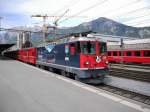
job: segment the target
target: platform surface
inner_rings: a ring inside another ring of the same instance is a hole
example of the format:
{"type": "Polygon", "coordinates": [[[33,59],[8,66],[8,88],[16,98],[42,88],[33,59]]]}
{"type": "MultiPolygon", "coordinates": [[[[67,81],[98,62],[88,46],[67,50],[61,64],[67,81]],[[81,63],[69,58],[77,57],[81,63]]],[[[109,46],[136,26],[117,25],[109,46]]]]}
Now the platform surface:
{"type": "Polygon", "coordinates": [[[0,59],[0,112],[143,112],[150,112],[149,107],[150,106],[140,105],[140,104],[121,99],[116,96],[111,96],[110,94],[106,93],[103,91],[99,91],[92,87],[70,79],[64,78],[63,77],[37,68],[17,61],[12,60],[8,60],[3,58],[4,59],[0,59]]]}

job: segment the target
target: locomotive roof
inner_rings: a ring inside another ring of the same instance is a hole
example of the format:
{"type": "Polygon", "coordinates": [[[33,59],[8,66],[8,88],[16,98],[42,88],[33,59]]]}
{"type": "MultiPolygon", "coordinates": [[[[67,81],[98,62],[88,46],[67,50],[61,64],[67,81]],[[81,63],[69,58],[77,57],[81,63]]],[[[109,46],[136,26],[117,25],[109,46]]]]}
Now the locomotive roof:
{"type": "Polygon", "coordinates": [[[95,37],[89,37],[85,36],[87,37],[83,36],[77,37],[71,36],[73,37],[62,38],[64,39],[59,39],[53,42],[45,43],[38,46],[39,47],[40,47],[50,44],[57,44],[70,43],[78,41],[94,41],[98,40],[96,41],[107,42],[103,40],[95,37]]]}

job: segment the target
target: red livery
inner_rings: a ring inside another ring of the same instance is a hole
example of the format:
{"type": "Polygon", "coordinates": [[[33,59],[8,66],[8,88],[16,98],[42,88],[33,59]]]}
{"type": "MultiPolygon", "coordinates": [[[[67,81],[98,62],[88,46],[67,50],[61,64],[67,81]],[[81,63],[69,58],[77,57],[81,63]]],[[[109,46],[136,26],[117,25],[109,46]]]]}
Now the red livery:
{"type": "Polygon", "coordinates": [[[110,43],[112,44],[108,43],[108,51],[107,53],[109,62],[114,62],[121,63],[119,62],[132,63],[137,63],[146,64],[150,64],[150,39],[140,39],[136,40],[132,40],[124,41],[124,45],[122,47],[116,43],[110,43]]]}
{"type": "Polygon", "coordinates": [[[18,60],[28,63],[33,64],[35,65],[36,63],[36,48],[29,48],[27,49],[22,49],[18,51],[18,60]]]}

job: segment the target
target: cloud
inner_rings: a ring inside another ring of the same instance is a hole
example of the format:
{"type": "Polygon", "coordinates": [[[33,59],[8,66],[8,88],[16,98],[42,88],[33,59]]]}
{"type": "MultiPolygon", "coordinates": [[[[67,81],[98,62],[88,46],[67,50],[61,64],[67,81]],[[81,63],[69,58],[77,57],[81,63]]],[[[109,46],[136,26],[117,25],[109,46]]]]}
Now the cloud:
{"type": "Polygon", "coordinates": [[[26,0],[0,0],[0,7],[1,13],[22,13],[20,12],[24,13],[24,11],[21,6],[22,6],[22,3],[23,5],[25,1],[26,2],[29,0],[24,1],[26,0]]]}
{"type": "MultiPolygon", "coordinates": [[[[55,16],[60,15],[62,15],[69,8],[69,12],[64,16],[70,16],[75,15],[75,17],[63,22],[58,25],[63,26],[72,26],[77,25],[85,21],[86,22],[101,17],[107,17],[109,18],[128,25],[133,25],[145,19],[150,18],[148,14],[149,12],[150,14],[150,9],[146,8],[142,10],[142,8],[146,7],[150,4],[150,0],[12,0],[14,1],[6,0],[0,0],[0,10],[1,10],[0,14],[1,16],[5,15],[11,19],[13,19],[9,21],[15,21],[12,17],[13,16],[20,18],[16,23],[22,25],[22,21],[24,24],[30,24],[35,22],[42,21],[42,19],[38,18],[30,18],[31,15],[40,14],[46,14],[55,16]],[[84,17],[78,17],[81,16],[86,16],[86,18],[84,17]],[[7,16],[11,14],[11,16],[7,16]],[[136,10],[138,11],[133,11],[136,10]],[[141,16],[144,15],[146,16],[141,16]],[[138,18],[140,19],[135,19],[138,18]],[[20,21],[21,21],[21,22],[17,22],[20,21]]],[[[54,18],[50,18],[49,17],[48,22],[52,24],[52,22],[56,19],[54,18]]],[[[143,26],[146,24],[141,24],[137,26],[143,26]]],[[[65,19],[65,17],[61,19],[65,19]]]]}

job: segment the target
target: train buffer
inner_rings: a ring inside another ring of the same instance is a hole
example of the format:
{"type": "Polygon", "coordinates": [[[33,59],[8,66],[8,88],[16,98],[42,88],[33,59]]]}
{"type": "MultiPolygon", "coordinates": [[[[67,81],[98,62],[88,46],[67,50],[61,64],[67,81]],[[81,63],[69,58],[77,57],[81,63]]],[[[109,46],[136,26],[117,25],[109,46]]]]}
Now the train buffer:
{"type": "Polygon", "coordinates": [[[105,91],[103,90],[96,89],[95,87],[75,81],[47,71],[42,70],[33,66],[22,63],[17,61],[4,59],[0,59],[0,111],[5,112],[124,112],[150,112],[150,106],[145,104],[130,100],[131,99],[124,98],[105,91]]]}

